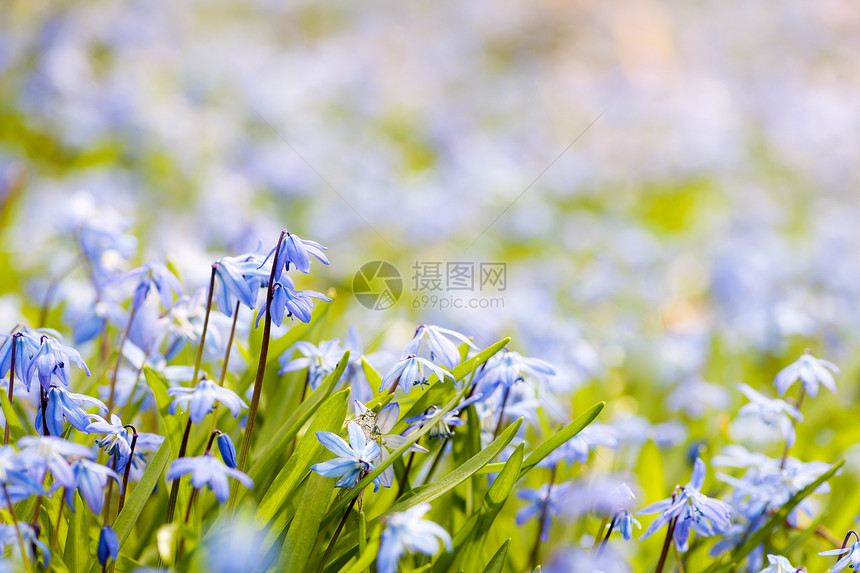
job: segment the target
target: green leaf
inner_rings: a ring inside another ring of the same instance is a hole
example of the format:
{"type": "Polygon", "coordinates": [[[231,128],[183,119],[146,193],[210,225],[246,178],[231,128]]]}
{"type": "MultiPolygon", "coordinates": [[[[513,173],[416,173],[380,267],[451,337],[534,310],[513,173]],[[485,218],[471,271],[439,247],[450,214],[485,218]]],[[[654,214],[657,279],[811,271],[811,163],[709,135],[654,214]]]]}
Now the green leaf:
{"type": "Polygon", "coordinates": [[[479,512],[471,516],[469,520],[458,530],[453,539],[453,551],[441,555],[434,566],[434,571],[444,572],[450,570],[459,552],[465,549],[463,561],[458,570],[472,571],[477,569],[477,563],[487,534],[493,522],[511,494],[519,478],[524,454],[524,444],[519,444],[505,464],[501,472],[492,483],[485,496],[479,512]]]}
{"type": "Polygon", "coordinates": [[[305,567],[315,544],[319,531],[320,523],[331,498],[334,480],[312,472],[309,476],[299,507],[291,524],[281,551],[278,569],[282,571],[302,571],[305,567]]]}
{"type": "MultiPolygon", "coordinates": [[[[0,399],[2,402],[2,410],[10,429],[10,442],[18,441],[16,440],[26,434],[18,416],[14,409],[12,404],[9,399],[7,392],[4,390],[0,392],[0,399]]],[[[5,432],[5,428],[0,428],[0,432],[5,432]]]]}
{"type": "Polygon", "coordinates": [[[66,539],[63,557],[64,561],[70,565],[74,571],[85,571],[91,558],[89,554],[89,542],[90,538],[88,530],[87,517],[89,509],[85,507],[79,495],[75,494],[74,500],[75,508],[75,512],[70,516],[68,533],[66,539]]]}
{"type": "Polygon", "coordinates": [[[277,439],[271,441],[263,448],[256,461],[252,465],[248,475],[256,481],[261,475],[267,475],[276,465],[279,457],[302,428],[313,415],[320,404],[330,396],[348,364],[350,352],[346,350],[334,371],[329,374],[319,386],[301,404],[284,423],[276,433],[277,439]]]}
{"type": "Polygon", "coordinates": [[[382,377],[369,363],[363,355],[361,358],[361,366],[370,386],[375,391],[379,388],[382,381],[382,377]]]}
{"type": "MultiPolygon", "coordinates": [[[[476,473],[480,468],[498,455],[513,439],[522,423],[523,419],[519,418],[502,432],[500,436],[474,457],[439,480],[415,492],[412,496],[397,503],[370,523],[370,527],[377,525],[386,516],[392,513],[404,511],[418,504],[431,502],[449,491],[476,473]]],[[[338,558],[355,549],[358,543],[357,532],[353,530],[335,547],[335,553],[330,562],[336,563],[338,558]]],[[[337,515],[343,516],[343,509],[337,515]]]]}
{"type": "Polygon", "coordinates": [[[346,507],[351,501],[355,497],[389,466],[404,455],[410,447],[431,430],[438,421],[454,408],[459,401],[468,391],[468,386],[448,401],[442,409],[421,428],[409,435],[408,440],[381,463],[377,464],[372,471],[352,488],[348,492],[338,503],[334,504],[325,517],[324,522],[326,523],[338,516],[342,516],[346,507]]]}
{"type": "Polygon", "coordinates": [[[605,402],[599,402],[560,431],[554,434],[526,457],[520,472],[520,477],[526,474],[553,451],[560,446],[571,439],[594,420],[602,410],[605,405],[605,402]]]}
{"type": "Polygon", "coordinates": [[[122,510],[113,526],[121,546],[129,536],[133,527],[143,510],[146,503],[150,498],[161,476],[170,456],[169,442],[165,439],[149,463],[143,475],[134,489],[128,497],[122,510]]]}
{"type": "Polygon", "coordinates": [[[724,563],[720,561],[713,563],[705,572],[710,573],[733,569],[754,549],[759,545],[765,542],[774,531],[783,524],[789,513],[803,500],[814,493],[816,489],[833,476],[846,461],[843,459],[826,471],[813,482],[802,489],[793,496],[778,510],[770,516],[767,522],[757,530],[739,547],[731,555],[729,563],[724,563]]]}
{"type": "Polygon", "coordinates": [[[503,570],[511,540],[510,537],[497,551],[493,556],[483,571],[486,573],[501,573],[503,570]]]}
{"type": "Polygon", "coordinates": [[[350,389],[343,389],[326,400],[319,409],[313,419],[309,429],[301,439],[295,451],[266,492],[257,509],[257,518],[263,522],[269,522],[277,513],[289,496],[301,482],[305,475],[310,471],[309,467],[319,456],[325,448],[317,439],[316,432],[323,431],[339,433],[343,426],[347,408],[347,401],[350,389]]]}

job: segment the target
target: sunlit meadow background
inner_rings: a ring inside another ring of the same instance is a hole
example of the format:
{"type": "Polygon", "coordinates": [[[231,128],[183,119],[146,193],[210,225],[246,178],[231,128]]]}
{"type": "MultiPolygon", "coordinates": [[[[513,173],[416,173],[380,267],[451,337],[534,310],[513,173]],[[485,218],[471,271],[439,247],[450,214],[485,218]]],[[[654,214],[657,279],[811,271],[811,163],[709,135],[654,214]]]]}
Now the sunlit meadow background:
{"type": "MultiPolygon", "coordinates": [[[[778,456],[781,444],[753,441],[760,433],[733,419],[744,400],[734,386],[742,381],[772,396],[772,376],[806,349],[841,366],[836,397],[825,391],[806,405],[794,455],[805,461],[849,459],[831,494],[816,497],[824,525],[841,537],[860,511],[854,484],[860,471],[855,422],[860,324],[860,12],[849,0],[740,2],[623,1],[381,2],[28,2],[0,1],[0,199],[2,223],[0,326],[5,333],[23,319],[34,324],[48,283],[75,258],[64,231],[101,208],[133,219],[142,261],[169,259],[189,288],[204,287],[214,258],[273,244],[282,227],[326,245],[331,263],[300,288],[331,289],[334,321],[319,337],[343,337],[354,324],[368,349],[398,353],[420,322],[458,329],[483,347],[508,334],[516,350],[551,362],[558,370],[542,414],[566,422],[599,399],[608,403],[599,420],[613,426],[622,443],[617,449],[594,447],[589,467],[637,471],[640,507],[668,496],[674,484],[687,482],[697,450],[707,460],[731,441],[778,456]],[[501,261],[508,265],[503,307],[491,310],[415,308],[411,266],[417,261],[501,261]],[[352,277],[363,262],[390,260],[404,276],[405,290],[397,306],[380,312],[364,308],[351,297],[352,277]],[[661,447],[638,440],[648,431],[667,438],[661,447]]],[[[548,554],[589,542],[600,520],[568,524],[554,520],[548,554]]],[[[636,570],[652,567],[663,538],[618,544],[636,570]]],[[[814,536],[792,554],[792,562],[820,572],[834,562],[813,555],[832,546],[814,536]]],[[[66,278],[48,325],[62,328],[83,275],[66,278]]],[[[701,570],[708,560],[704,551],[690,557],[689,570],[701,570]]],[[[727,488],[710,476],[707,489],[716,496],[727,488]]],[[[523,559],[514,556],[511,571],[524,568],[523,559]]],[[[506,511],[512,515],[522,503],[512,499],[506,511]]]]}

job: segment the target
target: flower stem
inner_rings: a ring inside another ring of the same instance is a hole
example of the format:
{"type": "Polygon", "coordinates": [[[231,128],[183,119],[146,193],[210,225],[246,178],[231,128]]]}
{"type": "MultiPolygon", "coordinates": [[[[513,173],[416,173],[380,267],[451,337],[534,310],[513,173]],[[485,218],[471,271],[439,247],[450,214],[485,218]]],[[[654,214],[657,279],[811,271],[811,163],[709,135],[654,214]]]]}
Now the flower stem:
{"type": "Polygon", "coordinates": [[[436,456],[425,478],[424,482],[429,483],[439,464],[443,455],[444,451],[448,444],[449,438],[445,438],[442,443],[436,456]]]}
{"type": "Polygon", "coordinates": [[[408,482],[408,478],[415,456],[415,452],[411,452],[406,465],[403,475],[402,475],[398,485],[398,497],[402,494],[408,482]]]}
{"type": "MultiPolygon", "coordinates": [[[[277,263],[286,230],[282,230],[276,247],[267,290],[267,301],[263,335],[257,371],[251,403],[249,409],[247,421],[237,465],[239,471],[244,471],[248,460],[250,445],[260,401],[263,381],[265,374],[269,342],[271,331],[271,306],[273,295],[273,288],[277,263]]],[[[235,508],[238,491],[238,481],[232,487],[230,503],[231,507],[235,508]]]]}
{"type": "MultiPolygon", "coordinates": [[[[172,482],[165,523],[171,523],[173,520],[175,508],[178,497],[179,479],[177,479],[172,482]]],[[[189,415],[181,443],[177,459],[185,456],[192,422],[191,424],[190,413],[189,415]]]]}
{"type": "Polygon", "coordinates": [[[358,495],[352,499],[352,500],[346,510],[343,517],[338,526],[332,539],[327,548],[320,566],[320,571],[324,570],[326,564],[337,540],[347,520],[350,513],[358,500],[358,495]]]}
{"type": "Polygon", "coordinates": [[[388,394],[391,395],[395,392],[399,384],[401,376],[398,376],[388,389],[388,394]]]}
{"type": "MultiPolygon", "coordinates": [[[[790,450],[789,442],[786,439],[786,443],[780,464],[780,470],[784,469],[787,462],[787,458],[790,450]]],[[[796,404],[797,411],[799,412],[805,396],[806,395],[805,386],[801,386],[801,387],[796,404]]],[[[797,423],[797,419],[792,418],[792,431],[796,428],[797,423]]]]}
{"type": "Polygon", "coordinates": [[[204,322],[199,345],[195,363],[195,368],[192,380],[192,386],[196,385],[202,361],[202,358],[205,345],[205,340],[208,328],[209,317],[211,312],[215,279],[217,266],[216,264],[212,264],[206,309],[204,318],[204,322]]]}
{"type": "Polygon", "coordinates": [[[40,398],[42,410],[42,416],[43,436],[51,436],[47,425],[47,417],[46,412],[48,400],[48,394],[44,387],[40,383],[40,398]]]}
{"type": "Polygon", "coordinates": [[[117,352],[117,357],[110,381],[110,390],[107,403],[108,411],[112,410],[115,397],[115,387],[119,368],[122,361],[122,353],[124,345],[127,339],[136,313],[137,307],[132,303],[129,319],[120,341],[117,352]]]}
{"type": "Polygon", "coordinates": [[[57,549],[58,532],[62,518],[65,504],[65,498],[66,488],[63,488],[63,491],[60,497],[60,504],[55,526],[52,537],[51,543],[51,547],[57,549]]]}
{"type": "Polygon", "coordinates": [[[505,391],[498,419],[496,428],[494,432],[494,440],[498,435],[502,426],[505,407],[509,396],[510,388],[509,386],[505,391]]]}
{"type": "Polygon", "coordinates": [[[32,570],[27,554],[23,537],[20,528],[18,519],[7,488],[4,483],[2,487],[9,511],[11,515],[13,523],[15,527],[17,536],[21,551],[23,562],[28,573],[32,572],[32,570]]]}
{"type": "Polygon", "coordinates": [[[860,535],[854,530],[849,530],[845,537],[843,542],[842,543],[841,548],[844,549],[847,544],[849,539],[850,539],[851,535],[854,535],[858,542],[860,542],[860,535]]]}
{"type": "Polygon", "coordinates": [[[123,478],[122,487],[119,499],[117,514],[118,517],[124,506],[127,490],[128,482],[130,471],[133,461],[134,452],[138,435],[135,427],[129,424],[124,427],[130,427],[133,431],[132,440],[130,446],[130,452],[128,461],[126,464],[123,478]]]}
{"type": "MultiPolygon", "coordinates": [[[[193,506],[198,490],[197,488],[193,488],[190,496],[184,520],[184,524],[187,525],[192,511],[193,506]]],[[[176,557],[175,562],[177,564],[181,561],[184,551],[185,536],[180,536],[180,539],[176,557]]]]}
{"type": "MultiPolygon", "coordinates": [[[[111,500],[113,485],[113,480],[108,480],[108,487],[105,499],[103,514],[103,521],[105,525],[110,524],[109,518],[111,511],[111,500]]],[[[116,469],[118,455],[117,451],[108,461],[109,465],[112,461],[111,469],[116,469]]]]}
{"type": "MultiPolygon", "coordinates": [[[[11,364],[9,374],[9,382],[8,397],[11,406],[14,394],[15,357],[18,338],[21,336],[18,332],[12,335],[11,350],[11,364]]],[[[9,421],[7,417],[4,432],[4,445],[8,445],[9,441],[10,431],[9,421]]]]}
{"type": "Polygon", "coordinates": [[[538,564],[539,553],[542,535],[548,514],[552,489],[556,474],[556,466],[553,466],[551,472],[550,479],[548,483],[547,496],[544,501],[539,520],[537,534],[531,555],[530,561],[532,570],[536,568],[538,564]]]}
{"type": "Polygon", "coordinates": [[[597,551],[597,555],[600,556],[604,550],[604,549],[607,544],[618,518],[620,512],[616,512],[613,516],[606,533],[597,551]]]}
{"type": "Polygon", "coordinates": [[[219,380],[219,385],[223,386],[225,380],[235,333],[240,305],[240,301],[237,301],[234,311],[231,329],[228,341],[221,373],[219,380]]]}
{"type": "Polygon", "coordinates": [[[677,516],[670,521],[667,531],[664,543],[655,573],[662,573],[668,554],[669,549],[676,524],[677,516]]]}

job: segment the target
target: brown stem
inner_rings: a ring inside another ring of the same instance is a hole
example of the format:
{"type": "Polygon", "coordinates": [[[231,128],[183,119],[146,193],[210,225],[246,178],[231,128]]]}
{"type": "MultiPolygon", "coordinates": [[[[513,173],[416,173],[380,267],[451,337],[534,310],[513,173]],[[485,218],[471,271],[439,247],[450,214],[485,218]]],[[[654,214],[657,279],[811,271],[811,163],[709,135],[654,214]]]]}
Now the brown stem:
{"type": "MultiPolygon", "coordinates": [[[[347,520],[349,515],[358,499],[358,495],[352,499],[352,500],[346,510],[343,517],[338,526],[332,539],[327,548],[320,566],[320,571],[324,570],[325,566],[337,540],[347,520]]],[[[364,473],[362,472],[362,478],[364,473]]]]}
{"type": "Polygon", "coordinates": [[[442,442],[438,452],[428,472],[424,481],[425,483],[429,483],[440,462],[443,455],[445,449],[450,438],[445,438],[442,442]]]}
{"type": "Polygon", "coordinates": [[[26,551],[22,533],[21,532],[18,519],[6,485],[4,483],[2,487],[7,504],[13,523],[15,527],[17,536],[21,551],[23,561],[28,572],[32,571],[26,551]]]}
{"type": "Polygon", "coordinates": [[[398,485],[398,497],[402,494],[408,482],[408,478],[415,456],[415,452],[411,452],[406,465],[403,475],[402,475],[398,485]]]}
{"type": "MultiPolygon", "coordinates": [[[[167,511],[166,523],[171,523],[173,520],[175,508],[177,502],[179,485],[180,480],[177,479],[172,482],[167,511]]],[[[177,459],[185,456],[191,427],[190,413],[187,421],[177,459]]]]}
{"type": "MultiPolygon", "coordinates": [[[[193,488],[190,496],[185,516],[184,523],[186,525],[188,524],[192,510],[195,499],[198,492],[198,488],[193,488]]],[[[175,561],[175,563],[179,563],[181,561],[184,551],[185,538],[183,534],[180,538],[178,549],[175,561]]]]}
{"type": "MultiPolygon", "coordinates": [[[[103,521],[106,525],[110,523],[109,517],[111,513],[111,505],[113,484],[113,480],[109,480],[107,492],[105,497],[105,501],[103,513],[103,521]]],[[[110,465],[111,469],[115,470],[116,468],[119,452],[115,452],[108,461],[110,465]]]]}
{"type": "Polygon", "coordinates": [[[220,377],[219,378],[219,385],[223,386],[228,368],[229,361],[235,333],[240,305],[240,301],[237,301],[234,311],[232,324],[227,346],[224,360],[220,377]]]}
{"type": "MultiPolygon", "coordinates": [[[[238,460],[238,471],[244,471],[249,455],[250,445],[260,401],[262,386],[265,374],[269,342],[271,331],[271,307],[273,295],[274,280],[277,263],[286,230],[282,230],[275,251],[267,292],[267,298],[264,328],[259,360],[251,403],[249,408],[248,417],[238,460]]],[[[238,492],[238,481],[233,486],[231,494],[231,507],[235,507],[236,499],[238,492]]]]}
{"type": "Polygon", "coordinates": [[[66,488],[63,488],[62,494],[60,497],[60,506],[58,511],[57,516],[55,527],[53,533],[51,543],[51,547],[55,548],[57,547],[58,533],[63,514],[65,503],[65,498],[66,488]]]}
{"type": "Polygon", "coordinates": [[[213,298],[214,284],[216,273],[217,265],[213,264],[211,268],[210,280],[208,294],[206,309],[204,318],[204,322],[197,354],[194,373],[192,379],[192,386],[196,385],[198,378],[199,371],[201,366],[206,337],[213,298]]]}
{"type": "Polygon", "coordinates": [[[671,520],[667,529],[667,533],[655,573],[661,573],[665,564],[674,531],[676,525],[677,517],[676,517],[671,520]]]}
{"type": "Polygon", "coordinates": [[[389,388],[388,393],[389,395],[394,394],[399,384],[401,376],[398,376],[389,388]]]}
{"type": "Polygon", "coordinates": [[[137,308],[133,303],[132,305],[129,318],[118,347],[117,357],[110,381],[110,390],[107,403],[108,411],[112,410],[115,397],[115,389],[118,372],[122,359],[122,352],[124,345],[127,340],[136,312],[137,308]]]}
{"type": "Polygon", "coordinates": [[[48,394],[44,387],[40,383],[40,397],[42,409],[42,416],[43,436],[50,436],[50,433],[48,429],[46,411],[48,399],[48,394]]]}
{"type": "Polygon", "coordinates": [[[600,556],[604,549],[607,544],[618,518],[620,512],[616,512],[613,516],[608,528],[606,534],[601,543],[597,552],[597,555],[600,556]]]}
{"type": "Polygon", "coordinates": [[[494,439],[497,438],[502,426],[505,407],[509,396],[510,388],[509,386],[505,391],[497,423],[494,433],[494,439]]]}
{"type": "MultiPolygon", "coordinates": [[[[11,351],[11,362],[9,376],[9,384],[8,395],[10,406],[12,403],[14,392],[15,357],[17,346],[17,341],[20,336],[19,332],[12,334],[11,351]]],[[[4,433],[4,445],[8,445],[9,441],[10,431],[9,420],[6,418],[4,433]]]]}
{"type": "Polygon", "coordinates": [[[544,501],[539,520],[538,521],[538,529],[530,560],[532,569],[537,567],[542,534],[548,514],[550,503],[550,498],[556,473],[556,466],[552,466],[551,475],[548,484],[547,493],[547,497],[544,501]]]}
{"type": "Polygon", "coordinates": [[[117,514],[118,517],[124,506],[126,496],[130,470],[133,463],[133,459],[136,442],[138,438],[138,434],[133,426],[127,425],[132,428],[133,432],[132,439],[130,446],[130,451],[129,458],[126,464],[123,477],[122,487],[119,499],[117,514]]]}
{"type": "MultiPolygon", "coordinates": [[[[780,464],[780,470],[784,469],[787,462],[787,458],[790,450],[791,449],[787,440],[786,443],[780,464]]],[[[799,413],[803,401],[806,394],[805,387],[801,385],[801,387],[796,404],[796,407],[799,413]]],[[[792,431],[796,428],[797,423],[797,419],[792,418],[792,431]]]]}

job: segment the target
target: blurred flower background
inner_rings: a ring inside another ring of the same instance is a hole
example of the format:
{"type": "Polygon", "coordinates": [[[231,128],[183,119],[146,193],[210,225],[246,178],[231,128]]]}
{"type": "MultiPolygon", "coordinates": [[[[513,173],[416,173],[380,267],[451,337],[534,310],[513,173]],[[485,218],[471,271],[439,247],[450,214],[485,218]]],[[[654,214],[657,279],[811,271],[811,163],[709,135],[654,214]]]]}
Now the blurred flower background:
{"type": "MultiPolygon", "coordinates": [[[[92,302],[78,297],[85,276],[67,273],[77,254],[63,232],[93,218],[139,237],[140,261],[168,260],[190,291],[205,286],[213,259],[271,244],[282,226],[327,245],[331,267],[314,266],[323,277],[301,287],[332,283],[333,311],[356,327],[366,351],[398,350],[419,323],[439,324],[470,336],[481,348],[509,333],[522,354],[550,361],[557,371],[542,402],[557,418],[568,419],[596,400],[608,400],[607,414],[622,444],[650,438],[680,460],[718,434],[746,444],[762,440],[758,427],[727,416],[743,401],[736,384],[762,388],[805,348],[840,365],[839,398],[824,392],[803,414],[817,434],[798,442],[795,456],[831,461],[854,442],[834,430],[853,418],[838,406],[854,401],[860,313],[860,59],[860,14],[849,0],[686,3],[679,0],[443,2],[306,2],[6,1],[0,4],[0,193],[2,232],[0,318],[5,333],[25,315],[34,323],[53,278],[65,277],[55,294],[66,314],[92,302]],[[500,307],[481,309],[418,306],[411,274],[418,261],[503,262],[508,275],[500,307]],[[370,260],[391,261],[408,285],[397,304],[385,310],[366,309],[350,296],[355,271],[370,260]]],[[[648,502],[665,498],[666,486],[642,484],[648,502]]],[[[686,469],[666,478],[668,487],[690,474],[686,469]]]]}

